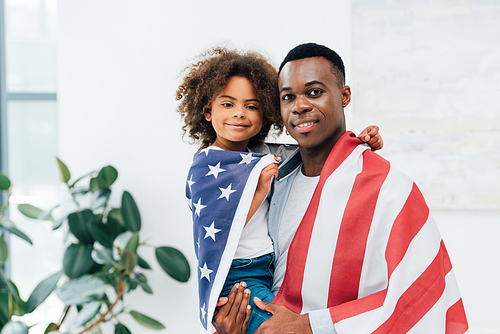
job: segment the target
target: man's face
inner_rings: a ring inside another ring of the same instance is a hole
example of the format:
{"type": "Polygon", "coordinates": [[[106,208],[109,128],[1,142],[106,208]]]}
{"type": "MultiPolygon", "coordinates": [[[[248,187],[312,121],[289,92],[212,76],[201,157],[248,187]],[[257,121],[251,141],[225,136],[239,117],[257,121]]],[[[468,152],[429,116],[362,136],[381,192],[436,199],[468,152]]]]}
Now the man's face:
{"type": "Polygon", "coordinates": [[[287,130],[303,149],[319,149],[330,150],[336,142],[345,132],[345,119],[343,109],[350,101],[351,92],[349,86],[339,87],[336,76],[333,74],[330,62],[322,57],[313,57],[288,62],[283,68],[279,77],[279,85],[281,105],[281,114],[287,130]]]}

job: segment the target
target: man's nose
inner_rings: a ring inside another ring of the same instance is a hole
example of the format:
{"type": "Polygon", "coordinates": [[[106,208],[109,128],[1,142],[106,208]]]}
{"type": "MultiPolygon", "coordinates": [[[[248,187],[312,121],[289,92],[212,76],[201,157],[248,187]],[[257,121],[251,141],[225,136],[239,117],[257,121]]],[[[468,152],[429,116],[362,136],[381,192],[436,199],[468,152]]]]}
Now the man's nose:
{"type": "Polygon", "coordinates": [[[301,114],[312,110],[312,106],[309,100],[306,96],[296,96],[293,112],[299,114],[301,114]]]}

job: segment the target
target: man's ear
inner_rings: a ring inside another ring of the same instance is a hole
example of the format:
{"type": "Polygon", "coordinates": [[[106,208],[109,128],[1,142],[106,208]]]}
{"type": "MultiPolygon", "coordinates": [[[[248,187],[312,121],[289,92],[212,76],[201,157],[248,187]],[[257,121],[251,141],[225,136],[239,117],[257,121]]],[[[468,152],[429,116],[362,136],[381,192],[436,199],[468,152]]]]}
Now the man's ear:
{"type": "Polygon", "coordinates": [[[203,115],[205,115],[205,119],[210,122],[211,120],[211,113],[207,112],[203,115]]]}
{"type": "Polygon", "coordinates": [[[350,87],[346,85],[341,89],[342,103],[342,107],[344,108],[350,103],[351,99],[351,92],[350,87]]]}

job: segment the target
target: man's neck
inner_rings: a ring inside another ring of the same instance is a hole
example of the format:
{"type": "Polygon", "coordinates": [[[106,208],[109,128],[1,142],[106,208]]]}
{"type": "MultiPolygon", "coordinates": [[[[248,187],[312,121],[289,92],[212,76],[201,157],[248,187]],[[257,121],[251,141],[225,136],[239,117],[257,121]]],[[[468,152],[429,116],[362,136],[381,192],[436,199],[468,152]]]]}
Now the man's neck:
{"type": "Polygon", "coordinates": [[[318,149],[310,149],[299,147],[301,156],[303,163],[302,171],[305,176],[311,177],[320,175],[323,167],[330,152],[331,148],[328,150],[322,149],[316,150],[318,149]]]}
{"type": "Polygon", "coordinates": [[[320,146],[311,148],[307,148],[300,146],[299,147],[300,152],[303,163],[302,171],[304,175],[309,177],[318,176],[321,174],[324,165],[330,153],[334,146],[340,138],[342,134],[336,138],[329,143],[325,143],[320,146]]]}

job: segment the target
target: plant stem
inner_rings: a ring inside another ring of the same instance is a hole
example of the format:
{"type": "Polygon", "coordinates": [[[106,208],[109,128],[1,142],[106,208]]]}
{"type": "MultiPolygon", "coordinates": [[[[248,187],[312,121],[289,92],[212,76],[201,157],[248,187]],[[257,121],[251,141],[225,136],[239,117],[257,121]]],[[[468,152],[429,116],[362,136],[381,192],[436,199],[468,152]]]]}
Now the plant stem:
{"type": "Polygon", "coordinates": [[[93,323],[77,334],[82,334],[88,331],[92,328],[100,323],[105,321],[106,316],[110,313],[112,314],[113,309],[117,304],[120,300],[123,294],[124,286],[125,288],[126,283],[122,283],[122,274],[120,270],[118,277],[117,288],[117,294],[115,302],[111,305],[105,313],[101,314],[101,316],[93,323]]]}
{"type": "Polygon", "coordinates": [[[80,207],[78,201],[77,201],[73,190],[67,182],[66,184],[68,188],[69,193],[70,192],[73,202],[76,204],[78,212],[79,210],[80,212],[80,207]]]}
{"type": "Polygon", "coordinates": [[[60,321],[59,322],[56,326],[57,326],[56,330],[59,330],[66,317],[69,312],[71,305],[67,305],[64,310],[63,314],[60,321]]]}

